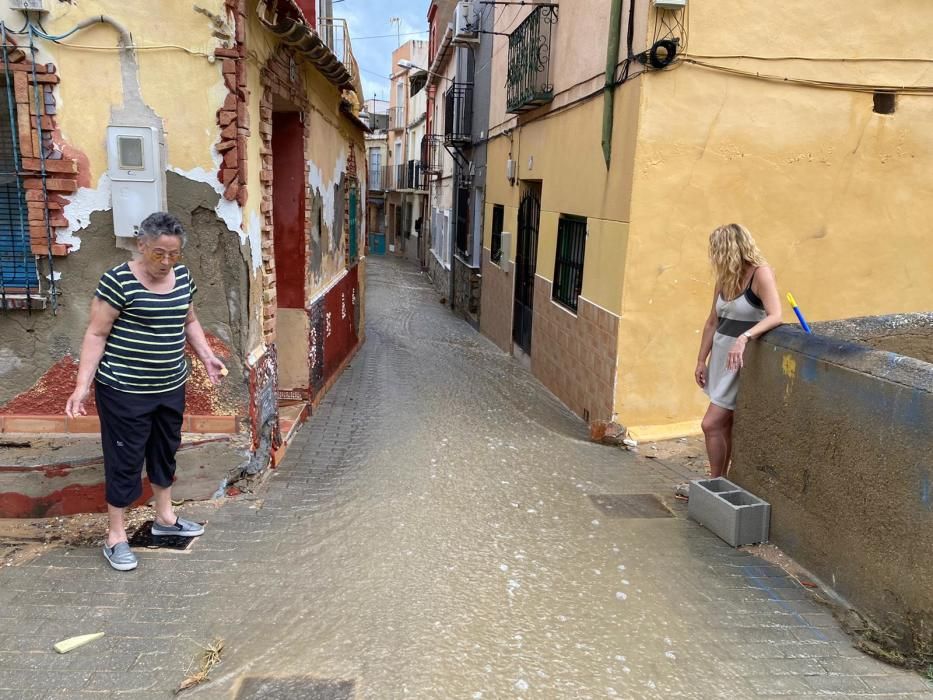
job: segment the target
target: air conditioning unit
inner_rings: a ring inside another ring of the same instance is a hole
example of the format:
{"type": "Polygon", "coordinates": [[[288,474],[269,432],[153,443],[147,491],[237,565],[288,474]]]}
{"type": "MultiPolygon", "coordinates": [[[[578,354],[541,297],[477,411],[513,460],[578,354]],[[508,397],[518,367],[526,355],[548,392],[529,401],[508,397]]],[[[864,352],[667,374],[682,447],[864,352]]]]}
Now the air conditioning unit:
{"type": "Polygon", "coordinates": [[[654,0],[654,4],[657,9],[674,10],[678,10],[685,9],[687,5],[687,0],[654,0]]]}
{"type": "Polygon", "coordinates": [[[477,10],[477,3],[473,0],[465,0],[457,3],[455,11],[454,24],[454,42],[459,43],[475,43],[479,41],[479,14],[477,10]]]}

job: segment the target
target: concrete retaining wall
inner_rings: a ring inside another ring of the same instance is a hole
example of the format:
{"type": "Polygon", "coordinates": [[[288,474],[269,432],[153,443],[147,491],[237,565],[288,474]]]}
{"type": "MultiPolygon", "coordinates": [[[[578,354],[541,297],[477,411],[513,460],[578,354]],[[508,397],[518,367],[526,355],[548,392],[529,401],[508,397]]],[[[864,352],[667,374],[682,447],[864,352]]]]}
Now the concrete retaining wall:
{"type": "Polygon", "coordinates": [[[933,313],[818,324],[810,337],[794,326],[777,329],[749,348],[736,412],[734,462],[730,478],[772,505],[771,540],[828,584],[889,635],[889,643],[914,658],[933,656],[933,364],[875,347],[913,348],[917,354],[928,353],[933,336],[933,313]]]}

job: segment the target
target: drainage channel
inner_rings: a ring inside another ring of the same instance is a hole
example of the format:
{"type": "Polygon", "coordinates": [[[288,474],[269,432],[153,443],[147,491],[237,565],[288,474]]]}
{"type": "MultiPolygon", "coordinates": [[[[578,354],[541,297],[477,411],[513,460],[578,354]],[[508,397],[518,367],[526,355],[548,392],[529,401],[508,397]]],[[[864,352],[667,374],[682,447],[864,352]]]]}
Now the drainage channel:
{"type": "Polygon", "coordinates": [[[657,494],[647,493],[639,493],[637,494],[609,494],[589,495],[592,504],[606,516],[611,518],[628,519],[647,519],[670,518],[675,517],[675,512],[657,494]]]}
{"type": "Polygon", "coordinates": [[[130,548],[161,549],[180,551],[188,550],[197,538],[195,537],[165,536],[156,536],[152,535],[151,530],[154,520],[148,520],[138,527],[129,539],[130,548]]]}

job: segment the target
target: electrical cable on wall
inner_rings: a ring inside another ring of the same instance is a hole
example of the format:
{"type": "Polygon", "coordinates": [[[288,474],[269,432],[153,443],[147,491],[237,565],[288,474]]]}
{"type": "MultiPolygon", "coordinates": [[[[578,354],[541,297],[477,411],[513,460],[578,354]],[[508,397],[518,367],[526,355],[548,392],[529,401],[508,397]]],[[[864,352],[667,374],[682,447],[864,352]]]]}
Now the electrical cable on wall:
{"type": "MultiPolygon", "coordinates": [[[[644,60],[650,60],[649,52],[656,47],[662,46],[668,49],[671,41],[675,46],[678,53],[685,53],[688,47],[689,31],[689,5],[683,10],[673,10],[655,9],[655,22],[652,41],[648,52],[643,55],[644,60]]],[[[673,60],[666,61],[662,58],[654,61],[661,65],[649,64],[656,69],[666,68],[674,64],[673,60]]],[[[667,50],[668,56],[673,52],[667,50]]],[[[656,57],[659,52],[655,51],[656,57]]]]}
{"type": "Polygon", "coordinates": [[[906,94],[918,96],[933,96],[933,85],[895,85],[854,83],[842,81],[832,81],[768,74],[713,64],[688,57],[679,58],[677,63],[693,65],[707,69],[738,76],[770,82],[774,82],[818,88],[852,92],[871,93],[876,92],[906,94]]]}
{"type": "Polygon", "coordinates": [[[668,67],[674,62],[677,55],[678,41],[673,39],[662,39],[655,42],[650,48],[647,53],[647,62],[652,68],[660,70],[668,67]]]}

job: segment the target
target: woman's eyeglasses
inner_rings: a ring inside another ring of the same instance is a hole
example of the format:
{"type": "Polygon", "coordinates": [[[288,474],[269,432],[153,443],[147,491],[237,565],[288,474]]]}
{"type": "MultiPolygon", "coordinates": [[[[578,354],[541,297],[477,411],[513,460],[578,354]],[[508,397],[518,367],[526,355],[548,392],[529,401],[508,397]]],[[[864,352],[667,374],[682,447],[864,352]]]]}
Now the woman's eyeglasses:
{"type": "Polygon", "coordinates": [[[164,261],[177,262],[181,257],[181,251],[167,251],[160,249],[147,250],[147,257],[154,262],[160,262],[164,261]]]}

